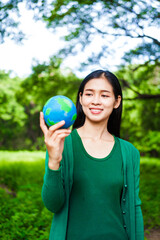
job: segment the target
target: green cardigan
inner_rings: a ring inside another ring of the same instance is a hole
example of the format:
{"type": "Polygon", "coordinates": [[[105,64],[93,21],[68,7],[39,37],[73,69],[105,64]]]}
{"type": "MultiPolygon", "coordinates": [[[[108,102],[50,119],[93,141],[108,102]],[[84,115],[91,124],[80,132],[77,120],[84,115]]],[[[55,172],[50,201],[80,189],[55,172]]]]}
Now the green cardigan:
{"type": "MultiPolygon", "coordinates": [[[[50,233],[49,240],[65,240],[67,225],[69,205],[69,198],[72,186],[73,180],[73,158],[72,139],[71,134],[65,138],[63,156],[59,170],[53,170],[49,169],[48,164],[48,153],[46,153],[45,172],[44,178],[44,182],[42,188],[42,199],[47,209],[54,213],[50,233]]],[[[141,201],[139,197],[139,188],[140,166],[140,155],[138,150],[130,143],[122,139],[118,138],[119,139],[122,153],[124,174],[124,184],[121,201],[121,205],[123,216],[124,222],[124,226],[128,235],[129,240],[144,240],[144,233],[143,218],[141,208],[141,201]]]]}

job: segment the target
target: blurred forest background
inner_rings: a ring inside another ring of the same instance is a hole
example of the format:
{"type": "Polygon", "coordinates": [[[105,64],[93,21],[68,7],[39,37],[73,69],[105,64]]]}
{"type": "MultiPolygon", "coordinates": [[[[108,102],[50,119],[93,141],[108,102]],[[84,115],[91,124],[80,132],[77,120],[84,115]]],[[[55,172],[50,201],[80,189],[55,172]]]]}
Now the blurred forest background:
{"type": "Polygon", "coordinates": [[[11,77],[11,72],[7,72],[2,69],[0,71],[0,163],[1,170],[0,177],[1,210],[2,214],[0,218],[0,239],[47,239],[52,215],[42,206],[40,193],[43,180],[45,151],[44,140],[39,125],[39,113],[48,99],[55,95],[64,95],[72,99],[75,104],[77,91],[81,80],[71,68],[63,69],[63,60],[69,56],[75,56],[81,52],[86,52],[88,59],[79,66],[79,70],[89,69],[94,70],[98,68],[107,69],[107,56],[112,55],[119,50],[111,47],[115,41],[125,38],[126,46],[132,39],[139,40],[137,45],[124,53],[121,63],[114,73],[119,78],[123,91],[123,110],[121,130],[121,137],[133,143],[139,150],[141,154],[141,194],[144,217],[146,239],[160,239],[160,224],[160,191],[159,187],[160,183],[159,177],[160,169],[160,71],[160,40],[158,33],[160,11],[160,4],[158,0],[149,1],[103,0],[92,1],[88,0],[77,0],[73,1],[67,0],[28,0],[12,0],[8,1],[0,1],[0,42],[2,43],[9,38],[17,42],[22,42],[25,36],[18,27],[19,3],[25,2],[27,9],[34,12],[35,20],[42,20],[55,33],[57,29],[66,27],[68,32],[64,31],[64,38],[67,46],[51,57],[47,63],[38,63],[32,67],[32,73],[24,79],[18,77],[11,77]],[[96,35],[102,40],[100,45],[95,49],[89,48],[96,35]],[[149,238],[154,230],[159,238],[149,238]],[[156,27],[157,35],[151,33],[156,27]]]}

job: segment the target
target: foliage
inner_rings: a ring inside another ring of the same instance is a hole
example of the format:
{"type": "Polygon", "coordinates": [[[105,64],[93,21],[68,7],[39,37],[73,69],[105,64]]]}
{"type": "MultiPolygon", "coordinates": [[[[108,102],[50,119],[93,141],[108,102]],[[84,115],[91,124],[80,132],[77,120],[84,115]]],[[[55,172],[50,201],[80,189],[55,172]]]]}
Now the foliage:
{"type": "Polygon", "coordinates": [[[43,178],[44,170],[44,161],[39,161],[30,163],[25,162],[12,162],[8,163],[3,161],[0,166],[1,170],[0,179],[1,184],[0,193],[1,204],[0,205],[1,214],[0,221],[0,238],[5,240],[10,239],[43,239],[48,239],[49,235],[49,231],[52,217],[52,214],[45,209],[41,199],[41,190],[43,178]],[[7,194],[5,187],[10,190],[7,194]]]}
{"type": "Polygon", "coordinates": [[[0,95],[0,106],[1,104],[0,113],[0,125],[2,126],[0,129],[0,145],[2,149],[5,145],[7,145],[9,150],[10,145],[14,138],[16,138],[20,131],[18,130],[23,129],[27,116],[24,111],[24,107],[18,102],[16,97],[16,93],[20,88],[21,81],[18,77],[14,78],[10,78],[10,73],[5,73],[4,71],[0,71],[0,90],[1,88],[0,95]]]}
{"type": "MultiPolygon", "coordinates": [[[[122,43],[125,35],[126,43],[126,46],[131,39],[136,39],[134,46],[127,52],[123,56],[123,63],[124,65],[119,68],[124,69],[128,65],[133,67],[130,75],[139,74],[139,67],[143,66],[147,66],[151,75],[153,71],[151,66],[159,68],[160,50],[160,43],[157,36],[154,35],[155,30],[159,25],[159,15],[158,8],[159,0],[149,1],[139,0],[141,1],[117,0],[108,1],[100,0],[101,1],[79,0],[72,1],[66,0],[58,1],[36,0],[22,1],[19,0],[15,1],[10,1],[7,3],[0,3],[0,10],[4,24],[0,31],[2,40],[6,36],[12,35],[11,30],[8,26],[11,17],[12,18],[10,26],[17,24],[11,13],[13,13],[18,16],[21,2],[25,3],[27,8],[33,11],[36,19],[40,19],[46,22],[48,27],[55,31],[59,28],[67,28],[64,32],[64,37],[67,43],[65,48],[60,50],[60,51],[57,55],[63,59],[70,54],[74,55],[80,52],[86,53],[89,60],[82,64],[83,71],[85,66],[97,64],[107,68],[106,59],[108,59],[108,55],[114,56],[115,50],[114,44],[118,39],[120,47],[122,43]],[[91,46],[93,42],[96,43],[96,48],[91,46]]],[[[45,64],[39,64],[32,70],[36,74],[40,72],[38,79],[33,73],[27,80],[32,86],[35,94],[37,90],[40,81],[41,83],[45,82],[45,78],[51,79],[53,72],[46,72],[46,68],[45,64]],[[33,78],[37,86],[33,86],[33,78]]],[[[55,82],[51,85],[57,92],[59,85],[54,77],[55,82]]],[[[154,90],[157,88],[153,87],[149,97],[155,99],[154,90]]],[[[123,76],[123,81],[127,87],[128,79],[123,76]]],[[[141,98],[146,99],[145,92],[142,91],[141,98]]],[[[50,61],[51,67],[55,66],[55,60],[51,63],[50,61]]],[[[48,86],[48,88],[44,85],[47,92],[51,93],[48,86]]],[[[61,76],[55,75],[64,82],[61,76]]],[[[137,78],[138,82],[142,81],[142,78],[137,78]]],[[[143,81],[144,89],[147,84],[143,81]]],[[[160,98],[159,93],[155,97],[160,98]]],[[[76,82],[72,82],[68,82],[73,84],[76,82]]],[[[146,75],[144,78],[147,81],[146,75]]]]}
{"type": "Polygon", "coordinates": [[[39,15],[43,16],[39,13],[41,13],[42,7],[45,7],[45,2],[47,1],[41,0],[29,0],[25,1],[19,0],[11,0],[9,1],[0,1],[0,27],[1,25],[0,32],[0,43],[2,43],[8,38],[10,38],[16,42],[21,42],[25,37],[24,33],[23,32],[19,27],[19,22],[20,12],[19,7],[20,9],[20,3],[24,2],[28,10],[31,10],[35,12],[35,17],[36,19],[37,15],[36,13],[38,9],[39,15]]]}
{"type": "Polygon", "coordinates": [[[24,35],[21,30],[17,29],[18,23],[18,19],[16,19],[19,15],[18,2],[19,4],[20,0],[15,0],[17,1],[9,1],[4,3],[4,1],[0,1],[0,23],[1,27],[0,30],[0,43],[3,43],[5,38],[9,36],[12,40],[13,39],[20,41],[24,38],[24,35]]]}
{"type": "Polygon", "coordinates": [[[160,155],[159,147],[160,139],[160,134],[159,130],[160,122],[159,114],[160,110],[159,97],[160,82],[159,69],[156,65],[141,66],[134,71],[132,70],[138,66],[129,65],[128,67],[121,68],[116,74],[120,80],[122,86],[124,103],[123,106],[122,122],[121,129],[121,137],[128,140],[134,144],[140,151],[143,156],[147,154],[152,156],[159,157],[160,155]],[[126,78],[127,82],[123,80],[126,78]]]}
{"type": "Polygon", "coordinates": [[[159,176],[160,172],[160,162],[159,158],[158,160],[147,158],[141,158],[141,170],[140,177],[140,194],[142,202],[142,208],[144,220],[145,229],[151,229],[155,228],[159,229],[160,227],[160,206],[158,202],[159,202],[160,194],[159,188],[160,180],[158,176],[159,176]]]}
{"type": "Polygon", "coordinates": [[[126,99],[133,99],[133,96],[134,96],[134,99],[144,99],[146,100],[151,98],[156,99],[154,98],[159,98],[158,92],[159,94],[160,84],[160,67],[156,64],[149,64],[145,65],[135,64],[133,65],[128,65],[122,66],[124,65],[119,66],[119,70],[116,73],[121,82],[121,84],[124,90],[125,98],[126,99]],[[132,90],[133,95],[130,98],[130,93],[132,90]]]}
{"type": "Polygon", "coordinates": [[[25,108],[25,112],[28,117],[26,123],[26,133],[28,137],[28,145],[32,150],[36,148],[37,149],[43,149],[44,145],[41,130],[39,126],[39,112],[42,111],[44,105],[48,99],[56,95],[64,95],[70,98],[75,104],[76,95],[77,91],[74,90],[79,88],[78,87],[80,83],[79,79],[69,70],[63,70],[60,68],[61,60],[55,57],[53,57],[48,64],[46,63],[42,64],[38,64],[35,66],[33,66],[33,73],[29,77],[25,79],[21,85],[21,89],[17,93],[17,99],[25,108]]]}
{"type": "MultiPolygon", "coordinates": [[[[136,56],[136,59],[141,56],[141,62],[159,61],[160,43],[150,30],[154,29],[154,27],[158,27],[159,23],[158,0],[150,1],[140,1],[118,0],[106,1],[102,0],[98,1],[82,0],[68,1],[62,0],[64,1],[56,1],[52,2],[51,10],[44,14],[44,20],[48,23],[48,27],[55,29],[58,27],[67,27],[67,34],[65,35],[65,39],[68,43],[66,48],[61,51],[63,57],[70,53],[74,54],[80,51],[85,51],[90,44],[96,39],[102,43],[102,47],[97,52],[95,48],[91,49],[88,63],[94,63],[99,64],[103,58],[107,58],[108,54],[113,55],[114,50],[112,46],[114,42],[119,39],[123,40],[123,36],[126,36],[126,45],[130,39],[138,39],[139,45],[135,50],[133,47],[132,56],[136,56]],[[150,59],[145,60],[146,56],[150,59]]],[[[105,62],[105,69],[106,67],[106,60],[105,62]]]]}
{"type": "Polygon", "coordinates": [[[0,71],[0,90],[1,88],[0,95],[0,106],[1,104],[0,112],[0,116],[3,121],[12,119],[15,122],[23,125],[23,121],[26,117],[25,113],[24,115],[23,107],[17,102],[16,95],[16,90],[17,92],[20,88],[21,81],[18,77],[14,78],[10,78],[10,74],[3,71],[0,71]]]}
{"type": "Polygon", "coordinates": [[[96,38],[95,36],[98,36],[100,41],[103,43],[101,48],[98,53],[93,48],[91,51],[90,61],[95,61],[99,63],[103,57],[107,57],[109,53],[113,55],[113,50],[112,46],[113,42],[120,38],[123,39],[123,35],[127,37],[126,43],[131,39],[140,39],[138,48],[132,50],[132,55],[136,56],[142,56],[142,50],[143,52],[143,62],[145,61],[145,57],[148,57],[150,62],[158,61],[159,57],[159,52],[160,43],[157,37],[155,37],[152,30],[159,26],[159,13],[158,8],[159,4],[159,0],[147,1],[142,0],[138,1],[122,0],[114,0],[110,1],[102,0],[97,1],[85,0],[76,0],[72,1],[66,0],[57,0],[51,1],[43,0],[33,0],[25,1],[18,0],[14,1],[12,0],[6,3],[0,2],[1,24],[3,19],[3,22],[0,32],[1,36],[1,42],[7,37],[22,39],[23,35],[17,29],[20,4],[21,2],[25,3],[26,7],[34,12],[35,19],[40,19],[46,22],[48,27],[56,30],[59,28],[66,27],[66,35],[64,35],[65,39],[68,43],[62,54],[63,58],[70,53],[74,54],[80,51],[85,51],[88,45],[93,42],[96,38]],[[13,18],[13,12],[15,16],[13,18]]]}
{"type": "MultiPolygon", "coordinates": [[[[41,111],[46,101],[51,97],[58,94],[67,96],[72,99],[75,104],[76,100],[76,96],[80,81],[69,69],[61,70],[61,64],[62,60],[53,56],[49,63],[39,64],[33,66],[33,73],[27,78],[23,80],[16,78],[10,78],[9,73],[1,72],[1,88],[0,99],[1,103],[0,118],[0,122],[2,127],[0,131],[0,149],[28,149],[32,150],[45,148],[42,133],[39,124],[39,111],[41,111]]],[[[160,137],[159,127],[160,123],[159,116],[160,109],[159,98],[159,90],[160,86],[159,77],[159,68],[155,65],[142,66],[134,71],[132,69],[138,66],[129,65],[128,67],[123,67],[116,72],[116,74],[120,80],[123,90],[124,99],[122,120],[121,137],[133,143],[140,151],[142,155],[145,155],[159,157],[160,153],[159,147],[160,137]],[[123,80],[127,78],[127,82],[123,80]]]]}
{"type": "MultiPolygon", "coordinates": [[[[0,209],[1,213],[0,220],[0,238],[6,240],[22,239],[26,240],[39,239],[43,240],[48,239],[53,214],[48,211],[44,206],[41,199],[41,190],[43,182],[44,168],[44,162],[45,152],[11,152],[4,151],[6,152],[0,152],[0,209]]],[[[152,158],[141,158],[140,192],[140,196],[142,201],[142,207],[145,229],[160,228],[160,214],[159,216],[160,208],[159,204],[160,192],[159,186],[160,182],[159,180],[160,168],[160,160],[152,158]]]]}
{"type": "Polygon", "coordinates": [[[61,71],[60,66],[61,60],[53,57],[48,64],[46,63],[33,66],[33,72],[27,79],[21,80],[18,78],[11,78],[9,73],[1,72],[1,80],[0,84],[1,88],[0,99],[1,106],[0,113],[0,123],[2,127],[0,131],[0,148],[3,149],[31,149],[29,150],[38,149],[44,149],[44,143],[41,130],[39,126],[39,112],[42,111],[44,105],[47,100],[51,97],[55,95],[64,95],[70,97],[75,103],[76,95],[77,91],[75,91],[80,83],[79,79],[68,69],[62,70],[61,71]]]}
{"type": "Polygon", "coordinates": [[[76,98],[76,93],[75,89],[79,90],[78,89],[79,83],[80,85],[80,80],[72,73],[70,69],[61,69],[61,67],[62,59],[58,58],[54,56],[50,59],[50,63],[44,63],[42,64],[36,63],[36,65],[32,67],[33,72],[29,77],[24,80],[21,86],[22,87],[20,92],[18,92],[18,96],[19,96],[18,100],[22,102],[22,103],[27,100],[27,104],[31,103],[32,100],[33,108],[34,109],[41,110],[45,102],[51,97],[55,95],[65,95],[70,98],[75,102],[76,98]],[[20,98],[21,95],[25,96],[24,100],[20,98]],[[36,107],[38,106],[39,108],[36,107]]]}

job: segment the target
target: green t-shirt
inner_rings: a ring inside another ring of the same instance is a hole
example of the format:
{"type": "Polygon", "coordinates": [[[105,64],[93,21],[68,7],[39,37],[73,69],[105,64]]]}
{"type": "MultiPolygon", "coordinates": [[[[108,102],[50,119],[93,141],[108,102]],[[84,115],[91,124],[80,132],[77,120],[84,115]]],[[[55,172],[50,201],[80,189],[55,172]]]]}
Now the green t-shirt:
{"type": "Polygon", "coordinates": [[[123,174],[122,159],[119,140],[114,136],[115,143],[109,155],[104,158],[94,158],[88,154],[84,147],[81,139],[76,129],[72,131],[73,143],[74,161],[73,184],[70,198],[68,224],[66,240],[128,240],[127,235],[123,225],[123,220],[120,203],[123,185],[123,174]]]}

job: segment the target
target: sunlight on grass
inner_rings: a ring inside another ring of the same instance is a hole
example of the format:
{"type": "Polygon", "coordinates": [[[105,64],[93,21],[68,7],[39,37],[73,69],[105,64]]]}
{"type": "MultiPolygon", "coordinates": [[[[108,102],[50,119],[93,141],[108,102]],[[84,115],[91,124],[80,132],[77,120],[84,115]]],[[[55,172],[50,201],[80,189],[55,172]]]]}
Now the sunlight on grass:
{"type": "Polygon", "coordinates": [[[45,152],[43,151],[0,151],[0,162],[2,163],[4,161],[8,161],[6,162],[12,161],[10,162],[15,162],[19,161],[24,162],[36,161],[38,160],[45,159],[45,152]]]}
{"type": "Polygon", "coordinates": [[[141,164],[145,164],[154,165],[160,166],[160,159],[156,158],[146,157],[141,157],[141,164]]]}

